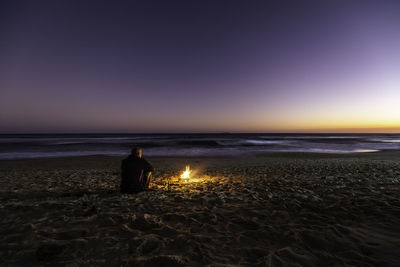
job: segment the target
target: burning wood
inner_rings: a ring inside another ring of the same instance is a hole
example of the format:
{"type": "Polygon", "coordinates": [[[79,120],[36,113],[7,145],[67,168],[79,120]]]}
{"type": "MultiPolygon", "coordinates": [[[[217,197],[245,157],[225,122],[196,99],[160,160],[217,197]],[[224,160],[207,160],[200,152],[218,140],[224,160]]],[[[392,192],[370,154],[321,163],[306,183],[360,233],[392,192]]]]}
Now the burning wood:
{"type": "Polygon", "coordinates": [[[190,170],[190,166],[188,165],[187,164],[186,169],[181,175],[180,178],[186,180],[184,181],[188,181],[190,177],[190,175],[192,171],[190,170]]]}
{"type": "Polygon", "coordinates": [[[186,167],[186,170],[182,173],[181,178],[190,178],[190,175],[192,171],[191,172],[190,167],[188,164],[186,167]]]}
{"type": "Polygon", "coordinates": [[[167,178],[166,184],[163,184],[165,185],[167,190],[180,188],[178,190],[187,189],[205,181],[210,179],[210,177],[208,176],[203,176],[205,175],[198,176],[198,170],[192,170],[189,165],[187,165],[184,171],[182,171],[180,175],[176,176],[171,176],[167,178]]]}

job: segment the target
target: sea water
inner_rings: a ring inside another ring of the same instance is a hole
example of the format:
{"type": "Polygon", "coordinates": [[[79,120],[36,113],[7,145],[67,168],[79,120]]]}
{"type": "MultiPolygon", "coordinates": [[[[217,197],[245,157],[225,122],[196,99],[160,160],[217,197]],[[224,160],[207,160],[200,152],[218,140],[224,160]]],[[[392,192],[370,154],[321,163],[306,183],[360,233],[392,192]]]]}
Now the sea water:
{"type": "Polygon", "coordinates": [[[365,152],[400,149],[400,134],[270,134],[266,133],[250,134],[238,134],[223,133],[219,134],[13,134],[6,134],[0,135],[0,159],[27,158],[74,156],[83,155],[124,155],[129,153],[131,148],[137,146],[143,148],[144,156],[217,156],[234,155],[269,152],[311,152],[344,153],[365,152]]]}

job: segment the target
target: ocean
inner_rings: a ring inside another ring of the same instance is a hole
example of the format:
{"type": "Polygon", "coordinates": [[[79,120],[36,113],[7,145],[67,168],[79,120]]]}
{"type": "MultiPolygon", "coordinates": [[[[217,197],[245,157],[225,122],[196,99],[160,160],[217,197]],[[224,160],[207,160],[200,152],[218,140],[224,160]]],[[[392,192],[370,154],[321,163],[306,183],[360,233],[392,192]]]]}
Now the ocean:
{"type": "Polygon", "coordinates": [[[124,155],[129,154],[131,148],[135,146],[143,148],[143,156],[219,156],[269,152],[315,152],[338,153],[371,152],[375,151],[400,149],[400,134],[270,134],[266,133],[252,134],[238,134],[223,133],[219,134],[4,134],[0,135],[0,159],[34,158],[91,155],[124,155]]]}

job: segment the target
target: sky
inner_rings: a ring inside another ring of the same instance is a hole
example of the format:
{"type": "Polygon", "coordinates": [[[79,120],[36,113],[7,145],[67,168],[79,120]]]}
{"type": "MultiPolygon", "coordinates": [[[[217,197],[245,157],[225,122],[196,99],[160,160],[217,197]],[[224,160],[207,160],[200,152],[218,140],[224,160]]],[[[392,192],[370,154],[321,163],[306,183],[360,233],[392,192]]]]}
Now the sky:
{"type": "Polygon", "coordinates": [[[103,1],[75,0],[35,1],[5,0],[0,2],[0,133],[62,133],[101,132],[118,133],[165,132],[400,132],[400,1],[340,1],[208,1],[204,0],[166,1],[103,1]]]}

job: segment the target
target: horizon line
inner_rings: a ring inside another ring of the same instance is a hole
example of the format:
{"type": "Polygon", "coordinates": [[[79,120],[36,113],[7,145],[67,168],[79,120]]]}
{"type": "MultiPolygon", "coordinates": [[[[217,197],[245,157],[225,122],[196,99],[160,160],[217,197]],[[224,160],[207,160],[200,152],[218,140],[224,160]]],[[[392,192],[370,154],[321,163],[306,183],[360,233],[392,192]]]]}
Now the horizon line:
{"type": "Polygon", "coordinates": [[[44,134],[51,135],[57,135],[68,134],[73,135],[86,134],[90,135],[91,134],[96,135],[94,134],[120,135],[124,134],[131,135],[150,135],[150,134],[154,135],[177,134],[366,134],[364,135],[373,134],[400,134],[400,130],[399,132],[333,132],[308,132],[304,131],[294,132],[246,132],[222,131],[217,131],[191,132],[187,132],[181,131],[183,132],[20,132],[0,133],[0,135],[46,135],[44,134]]]}

